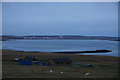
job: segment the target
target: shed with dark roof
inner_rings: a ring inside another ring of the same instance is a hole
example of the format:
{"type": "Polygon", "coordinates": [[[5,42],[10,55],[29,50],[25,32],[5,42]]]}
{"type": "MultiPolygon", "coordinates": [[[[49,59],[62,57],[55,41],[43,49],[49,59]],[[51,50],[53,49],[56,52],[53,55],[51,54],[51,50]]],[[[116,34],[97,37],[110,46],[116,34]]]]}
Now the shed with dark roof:
{"type": "Polygon", "coordinates": [[[73,61],[68,58],[51,58],[53,59],[49,59],[47,62],[51,65],[53,66],[60,65],[70,65],[68,64],[73,63],[71,62],[73,61]]]}

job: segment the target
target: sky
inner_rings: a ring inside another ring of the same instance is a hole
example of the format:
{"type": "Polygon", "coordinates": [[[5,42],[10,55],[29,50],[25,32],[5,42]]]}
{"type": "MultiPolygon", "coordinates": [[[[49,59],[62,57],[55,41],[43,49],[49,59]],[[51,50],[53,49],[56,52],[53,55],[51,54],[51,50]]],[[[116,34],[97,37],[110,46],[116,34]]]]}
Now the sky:
{"type": "Polygon", "coordinates": [[[75,35],[94,36],[110,36],[117,37],[118,35],[118,3],[116,2],[3,2],[2,5],[2,34],[5,35],[75,35]]]}

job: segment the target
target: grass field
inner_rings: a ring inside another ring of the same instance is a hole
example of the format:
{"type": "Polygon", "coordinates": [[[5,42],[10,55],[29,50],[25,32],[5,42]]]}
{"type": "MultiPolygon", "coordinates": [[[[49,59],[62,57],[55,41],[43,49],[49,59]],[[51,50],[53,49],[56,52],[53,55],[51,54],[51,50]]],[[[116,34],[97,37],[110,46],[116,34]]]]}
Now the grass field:
{"type": "Polygon", "coordinates": [[[3,50],[2,53],[2,62],[3,66],[2,68],[3,78],[117,78],[118,76],[118,57],[105,56],[91,55],[83,55],[67,54],[51,53],[39,52],[41,53],[28,52],[24,52],[9,50],[3,50]],[[30,65],[18,65],[18,63],[16,62],[14,62],[14,58],[19,57],[17,58],[22,58],[26,56],[30,56],[33,57],[33,56],[37,58],[38,60],[43,61],[47,60],[51,58],[64,57],[68,57],[73,61],[72,64],[74,64],[76,62],[81,62],[81,64],[91,64],[94,66],[92,67],[72,67],[71,65],[67,66],[48,66],[30,65]],[[91,73],[87,76],[85,76],[86,73],[91,73]],[[53,70],[53,72],[50,72],[50,70],[53,70]],[[59,73],[62,72],[63,72],[63,74],[59,73]]]}

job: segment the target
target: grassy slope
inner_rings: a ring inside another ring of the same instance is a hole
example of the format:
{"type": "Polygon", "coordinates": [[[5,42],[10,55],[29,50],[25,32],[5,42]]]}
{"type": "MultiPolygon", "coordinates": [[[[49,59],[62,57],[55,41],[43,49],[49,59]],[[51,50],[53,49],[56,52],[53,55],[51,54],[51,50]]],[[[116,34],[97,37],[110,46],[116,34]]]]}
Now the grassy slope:
{"type": "Polygon", "coordinates": [[[118,59],[117,57],[105,56],[96,56],[98,55],[90,56],[84,56],[69,54],[50,53],[42,53],[25,52],[21,52],[9,50],[3,50],[3,78],[114,78],[118,76],[117,72],[118,70],[118,65],[117,61],[118,59]],[[18,65],[16,61],[15,63],[13,60],[16,56],[17,57],[21,58],[26,56],[34,56],[41,61],[42,60],[46,60],[51,58],[60,57],[68,57],[73,60],[73,63],[77,62],[81,62],[83,64],[92,64],[95,66],[93,67],[85,67],[79,68],[81,67],[64,66],[46,66],[48,67],[36,65],[24,66],[18,65]],[[88,73],[91,73],[87,76],[85,76],[86,73],[90,72],[88,73]],[[53,71],[52,73],[48,72],[50,71],[51,68],[53,71]],[[61,71],[65,73],[61,74],[60,73],[61,71]]]}

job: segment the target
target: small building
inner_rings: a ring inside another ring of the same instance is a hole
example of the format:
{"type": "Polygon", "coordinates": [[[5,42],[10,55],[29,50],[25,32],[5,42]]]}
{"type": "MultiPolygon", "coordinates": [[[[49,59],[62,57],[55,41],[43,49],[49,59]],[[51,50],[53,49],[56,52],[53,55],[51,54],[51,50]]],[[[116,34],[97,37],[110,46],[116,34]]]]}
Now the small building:
{"type": "Polygon", "coordinates": [[[64,65],[68,65],[72,63],[72,62],[73,61],[68,58],[53,58],[46,61],[52,66],[56,66],[59,65],[60,66],[64,65]]]}
{"type": "Polygon", "coordinates": [[[23,60],[19,61],[19,65],[32,65],[32,61],[21,61],[23,60]]]}
{"type": "Polygon", "coordinates": [[[81,63],[80,62],[77,62],[71,66],[75,67],[81,67],[81,63]]]}
{"type": "Polygon", "coordinates": [[[14,61],[20,61],[22,59],[18,58],[14,58],[14,61]]]}
{"type": "Polygon", "coordinates": [[[45,62],[38,62],[35,64],[42,66],[49,66],[49,63],[45,62]]]}
{"type": "Polygon", "coordinates": [[[19,65],[32,65],[33,62],[37,62],[38,60],[34,57],[25,57],[24,59],[19,61],[19,65]]]}
{"type": "Polygon", "coordinates": [[[39,61],[34,57],[26,57],[22,60],[26,61],[30,61],[35,62],[39,61]]]}
{"type": "Polygon", "coordinates": [[[86,67],[92,67],[94,65],[90,64],[87,64],[86,67]]]}

